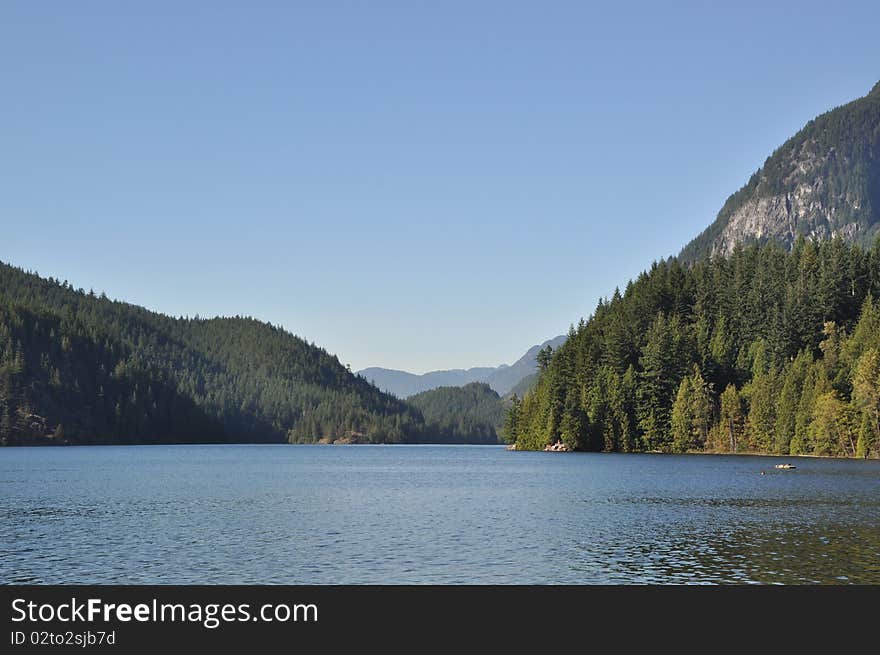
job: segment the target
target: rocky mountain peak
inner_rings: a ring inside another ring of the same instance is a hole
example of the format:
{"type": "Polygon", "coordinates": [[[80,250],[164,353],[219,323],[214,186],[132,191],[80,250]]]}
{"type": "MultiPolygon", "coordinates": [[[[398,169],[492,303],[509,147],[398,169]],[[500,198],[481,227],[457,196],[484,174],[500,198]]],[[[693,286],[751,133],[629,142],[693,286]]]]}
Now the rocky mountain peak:
{"type": "Polygon", "coordinates": [[[831,110],[812,120],[770,156],[744,187],[729,197],[713,223],[701,234],[683,249],[679,257],[687,263],[709,256],[728,256],[738,244],[777,242],[789,249],[800,235],[813,239],[840,238],[868,245],[880,231],[880,81],[867,96],[831,110]]]}

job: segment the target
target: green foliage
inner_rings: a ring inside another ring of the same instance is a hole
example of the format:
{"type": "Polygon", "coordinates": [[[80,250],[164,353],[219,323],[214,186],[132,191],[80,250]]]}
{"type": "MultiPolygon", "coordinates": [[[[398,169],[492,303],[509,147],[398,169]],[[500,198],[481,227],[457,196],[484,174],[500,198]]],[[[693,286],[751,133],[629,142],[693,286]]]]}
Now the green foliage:
{"type": "Polygon", "coordinates": [[[673,447],[673,451],[680,453],[686,452],[693,447],[692,438],[692,418],[690,412],[690,407],[692,403],[692,391],[690,378],[686,377],[682,380],[672,407],[671,427],[673,447]]]}
{"type": "Polygon", "coordinates": [[[522,400],[515,394],[513,394],[505,416],[502,435],[506,443],[511,444],[516,442],[522,410],[522,400]]]}
{"type": "Polygon", "coordinates": [[[862,456],[867,456],[868,452],[872,450],[876,451],[880,432],[880,350],[872,348],[865,351],[858,360],[853,381],[853,399],[855,407],[861,416],[859,436],[861,447],[862,456]]]}
{"type": "Polygon", "coordinates": [[[336,357],[272,325],[249,318],[177,319],[74,289],[69,285],[0,264],[0,439],[4,443],[305,442],[341,439],[378,442],[398,442],[422,438],[422,417],[417,410],[351,374],[336,357]]]}
{"type": "Polygon", "coordinates": [[[876,429],[872,424],[868,416],[863,414],[861,424],[858,433],[856,449],[856,457],[863,458],[867,458],[872,452],[876,452],[878,445],[878,433],[876,429]]]}
{"type": "Polygon", "coordinates": [[[637,390],[639,418],[639,424],[643,431],[643,440],[647,450],[667,450],[671,447],[670,434],[671,406],[675,391],[691,359],[689,332],[684,329],[678,315],[674,314],[669,318],[661,311],[648,329],[639,362],[641,367],[639,375],[640,383],[637,390]]]}
{"type": "Polygon", "coordinates": [[[855,427],[853,423],[853,414],[850,410],[849,404],[840,399],[835,392],[831,391],[817,397],[813,407],[813,419],[809,428],[813,448],[812,453],[819,455],[833,455],[854,456],[856,451],[855,440],[855,427]]]}
{"type": "MultiPolygon", "coordinates": [[[[425,421],[422,438],[432,443],[499,443],[499,430],[505,421],[505,410],[500,397],[488,384],[476,382],[460,387],[441,387],[411,396],[407,399],[408,403],[419,410],[425,421]]],[[[507,415],[508,424],[512,419],[515,425],[517,413],[512,405],[511,410],[507,415]]]]}
{"type": "Polygon", "coordinates": [[[510,419],[508,436],[520,449],[541,448],[564,437],[583,450],[740,451],[850,456],[859,452],[877,457],[880,426],[880,308],[873,298],[880,294],[880,242],[869,250],[837,240],[813,243],[801,242],[789,253],[772,244],[739,248],[729,257],[701,261],[686,269],[675,260],[660,261],[610,300],[601,300],[596,310],[544,364],[536,382],[517,405],[515,419],[510,419]]]}
{"type": "Polygon", "coordinates": [[[742,398],[733,383],[727,385],[720,397],[720,408],[718,424],[712,430],[713,438],[709,445],[710,449],[717,451],[737,452],[744,440],[745,434],[745,418],[742,398]]]}
{"type": "Polygon", "coordinates": [[[563,413],[559,423],[559,433],[561,441],[570,450],[576,450],[581,448],[588,442],[589,434],[589,422],[586,412],[581,408],[574,391],[570,390],[565,401],[563,413]]]}
{"type": "Polygon", "coordinates": [[[672,409],[671,425],[672,445],[672,451],[682,453],[694,450],[699,450],[703,449],[708,439],[710,429],[713,424],[713,405],[712,398],[713,390],[711,384],[705,381],[697,365],[695,365],[693,374],[682,379],[672,409]]]}
{"type": "Polygon", "coordinates": [[[808,371],[814,362],[811,354],[805,351],[801,351],[789,367],[784,377],[780,394],[777,401],[775,431],[772,450],[776,453],[784,454],[790,452],[790,442],[796,430],[798,409],[808,371]]]}
{"type": "Polygon", "coordinates": [[[757,367],[757,371],[753,373],[753,378],[743,387],[743,394],[749,403],[749,411],[746,423],[746,434],[750,449],[759,452],[771,452],[774,438],[776,422],[777,399],[779,394],[779,377],[775,369],[764,371],[757,367]]]}

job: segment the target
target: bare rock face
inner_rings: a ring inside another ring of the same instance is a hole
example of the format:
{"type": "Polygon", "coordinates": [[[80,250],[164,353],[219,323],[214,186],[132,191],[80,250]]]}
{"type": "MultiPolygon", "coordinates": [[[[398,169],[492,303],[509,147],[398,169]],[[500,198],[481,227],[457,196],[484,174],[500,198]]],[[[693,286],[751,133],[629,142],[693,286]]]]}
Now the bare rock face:
{"type": "Polygon", "coordinates": [[[880,82],[869,95],[830,111],[814,119],[768,158],[745,186],[727,200],[714,223],[683,249],[680,257],[686,264],[706,256],[729,255],[738,244],[774,241],[789,249],[799,236],[816,240],[839,237],[868,246],[880,231],[880,82]]]}
{"type": "Polygon", "coordinates": [[[811,239],[827,239],[838,237],[853,241],[858,240],[866,226],[843,218],[857,215],[862,205],[859,198],[843,193],[832,195],[828,203],[822,171],[827,169],[829,160],[835,158],[835,151],[819,155],[812,150],[816,145],[814,141],[802,145],[798,153],[790,158],[788,166],[792,172],[784,179],[784,186],[790,190],[780,194],[762,197],[757,194],[748,200],[731,215],[711,250],[712,255],[730,255],[737,243],[774,240],[790,246],[800,234],[811,239]]]}

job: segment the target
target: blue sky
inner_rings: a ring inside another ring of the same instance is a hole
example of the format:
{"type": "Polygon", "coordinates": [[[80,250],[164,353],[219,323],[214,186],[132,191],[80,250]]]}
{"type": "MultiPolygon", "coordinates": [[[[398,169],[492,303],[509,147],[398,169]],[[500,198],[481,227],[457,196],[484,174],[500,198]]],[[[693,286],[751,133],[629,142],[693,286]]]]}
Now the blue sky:
{"type": "Polygon", "coordinates": [[[533,344],[563,332],[656,258],[673,254],[711,222],[721,205],[780,144],[814,115],[867,93],[880,76],[880,2],[432,2],[75,2],[6,2],[0,9],[0,259],[172,315],[248,314],[278,324],[330,350],[355,369],[376,365],[416,371],[510,363],[533,344]]]}

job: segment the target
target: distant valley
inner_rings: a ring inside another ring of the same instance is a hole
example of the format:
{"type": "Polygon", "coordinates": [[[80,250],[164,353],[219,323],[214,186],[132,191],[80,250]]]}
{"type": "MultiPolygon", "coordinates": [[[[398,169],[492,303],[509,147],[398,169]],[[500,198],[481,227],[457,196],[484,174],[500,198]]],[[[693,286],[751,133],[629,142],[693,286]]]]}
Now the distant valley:
{"type": "MultiPolygon", "coordinates": [[[[538,369],[537,362],[538,353],[543,349],[549,347],[555,350],[564,343],[567,337],[561,335],[532,347],[513,364],[494,367],[478,367],[467,369],[458,369],[431,371],[420,375],[398,370],[374,367],[364,369],[357,372],[362,376],[384,391],[403,399],[416,394],[441,387],[449,387],[462,386],[477,382],[485,383],[501,396],[505,396],[515,389],[528,378],[533,378],[538,369]]],[[[524,389],[520,388],[520,395],[524,389]]]]}
{"type": "Polygon", "coordinates": [[[675,257],[659,261],[598,307],[577,329],[534,346],[511,365],[413,373],[376,367],[352,374],[335,355],[276,326],[246,317],[174,318],[0,263],[0,444],[203,443],[496,443],[501,433],[521,449],[542,449],[551,444],[579,450],[743,451],[846,456],[880,456],[880,101],[880,83],[866,96],[818,116],[773,153],[743,188],[729,197],[714,222],[675,257]]]}

